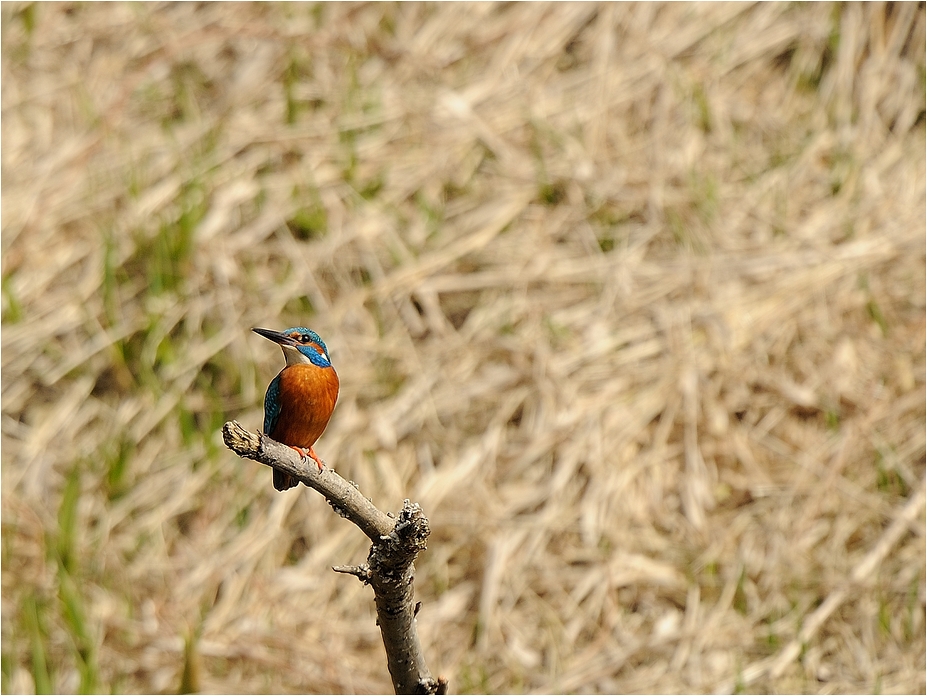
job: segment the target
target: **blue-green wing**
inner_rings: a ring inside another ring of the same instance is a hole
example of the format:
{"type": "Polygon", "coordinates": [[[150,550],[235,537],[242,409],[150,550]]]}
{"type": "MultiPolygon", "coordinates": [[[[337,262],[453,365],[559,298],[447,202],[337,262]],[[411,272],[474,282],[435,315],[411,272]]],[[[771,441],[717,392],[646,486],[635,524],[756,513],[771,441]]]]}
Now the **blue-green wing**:
{"type": "Polygon", "coordinates": [[[265,434],[270,435],[273,433],[279,418],[281,411],[281,406],[279,397],[280,389],[280,375],[278,374],[271,382],[266,392],[264,402],[264,420],[263,427],[265,434]]]}

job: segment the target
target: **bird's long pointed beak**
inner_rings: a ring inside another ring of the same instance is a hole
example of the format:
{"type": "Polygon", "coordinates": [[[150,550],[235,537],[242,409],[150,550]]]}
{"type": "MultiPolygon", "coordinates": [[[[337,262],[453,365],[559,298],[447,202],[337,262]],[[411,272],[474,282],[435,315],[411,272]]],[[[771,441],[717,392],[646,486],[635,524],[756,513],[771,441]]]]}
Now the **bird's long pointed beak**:
{"type": "Polygon", "coordinates": [[[299,345],[296,340],[285,334],[280,332],[261,328],[252,328],[252,331],[265,338],[283,346],[297,346],[299,345]]]}

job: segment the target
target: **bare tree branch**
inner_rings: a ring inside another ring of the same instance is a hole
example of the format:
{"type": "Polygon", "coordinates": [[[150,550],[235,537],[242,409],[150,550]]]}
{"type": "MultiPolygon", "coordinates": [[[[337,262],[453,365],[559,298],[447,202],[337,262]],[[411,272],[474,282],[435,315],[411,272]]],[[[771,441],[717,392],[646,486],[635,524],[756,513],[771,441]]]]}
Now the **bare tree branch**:
{"type": "Polygon", "coordinates": [[[263,433],[253,433],[245,429],[236,421],[230,421],[223,426],[223,438],[226,445],[240,457],[249,458],[287,473],[323,495],[336,512],[358,526],[372,541],[367,564],[359,566],[339,566],[332,569],[338,572],[353,575],[373,587],[378,619],[394,689],[397,694],[446,694],[447,683],[446,679],[435,679],[428,670],[417,634],[415,618],[417,611],[413,594],[414,560],[425,549],[430,531],[428,521],[418,504],[405,500],[398,518],[382,512],[353,485],[329,468],[319,472],[315,462],[306,462],[292,449],[271,439],[263,433]]]}

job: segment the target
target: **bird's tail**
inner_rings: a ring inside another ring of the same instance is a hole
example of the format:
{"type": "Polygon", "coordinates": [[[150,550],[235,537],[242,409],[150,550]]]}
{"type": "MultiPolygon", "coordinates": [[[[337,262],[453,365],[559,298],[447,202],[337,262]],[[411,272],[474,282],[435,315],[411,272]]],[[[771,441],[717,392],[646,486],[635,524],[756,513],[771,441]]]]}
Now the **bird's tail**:
{"type": "Polygon", "coordinates": [[[274,486],[277,491],[284,491],[299,485],[299,481],[288,474],[284,472],[274,469],[273,472],[273,482],[274,486]]]}

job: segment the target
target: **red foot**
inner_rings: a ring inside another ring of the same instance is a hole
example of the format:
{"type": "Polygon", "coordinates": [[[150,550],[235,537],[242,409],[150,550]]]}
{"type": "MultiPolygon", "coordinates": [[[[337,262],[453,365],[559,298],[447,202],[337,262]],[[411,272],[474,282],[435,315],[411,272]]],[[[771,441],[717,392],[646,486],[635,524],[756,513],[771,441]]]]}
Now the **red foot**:
{"type": "Polygon", "coordinates": [[[304,458],[312,458],[318,466],[320,472],[323,470],[324,466],[321,460],[314,451],[314,449],[310,446],[307,450],[301,447],[291,445],[290,447],[299,453],[304,458]]]}

